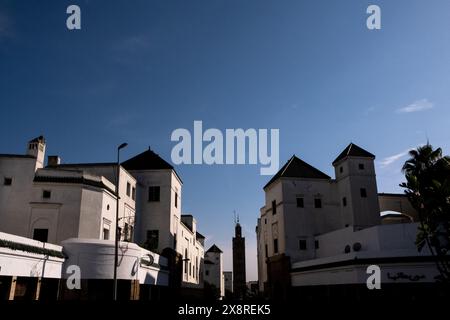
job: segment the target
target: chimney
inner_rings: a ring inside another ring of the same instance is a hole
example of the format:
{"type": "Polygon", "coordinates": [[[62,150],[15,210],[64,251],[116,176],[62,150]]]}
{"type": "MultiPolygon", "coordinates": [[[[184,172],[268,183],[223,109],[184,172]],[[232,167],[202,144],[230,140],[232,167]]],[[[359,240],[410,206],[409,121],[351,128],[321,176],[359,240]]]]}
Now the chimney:
{"type": "Polygon", "coordinates": [[[61,162],[61,160],[59,156],[48,156],[47,166],[48,165],[50,167],[59,165],[61,162]]]}

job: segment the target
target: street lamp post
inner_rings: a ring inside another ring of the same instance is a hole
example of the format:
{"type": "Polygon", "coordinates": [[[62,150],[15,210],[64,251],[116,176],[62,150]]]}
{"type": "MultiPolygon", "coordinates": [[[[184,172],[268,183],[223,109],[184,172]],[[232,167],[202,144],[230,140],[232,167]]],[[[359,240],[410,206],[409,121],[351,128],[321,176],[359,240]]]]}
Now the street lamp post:
{"type": "Polygon", "coordinates": [[[113,276],[114,282],[114,293],[113,298],[116,302],[117,298],[117,278],[118,256],[118,249],[120,237],[118,224],[119,222],[119,188],[120,166],[120,150],[124,148],[129,144],[123,143],[117,148],[117,152],[116,185],[116,213],[115,236],[115,243],[114,266],[114,272],[113,276]]]}

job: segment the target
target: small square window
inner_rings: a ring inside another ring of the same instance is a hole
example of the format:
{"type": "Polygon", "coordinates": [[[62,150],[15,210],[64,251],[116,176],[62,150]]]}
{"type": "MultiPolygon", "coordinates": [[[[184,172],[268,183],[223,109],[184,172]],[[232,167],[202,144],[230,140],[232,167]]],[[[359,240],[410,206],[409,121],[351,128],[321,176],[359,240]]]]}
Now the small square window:
{"type": "Polygon", "coordinates": [[[298,197],[296,198],[297,206],[297,207],[302,208],[304,208],[304,198],[302,197],[298,197]]]}
{"type": "Polygon", "coordinates": [[[5,177],[4,180],[4,185],[8,186],[12,185],[12,178],[5,177]]]}
{"type": "Polygon", "coordinates": [[[300,240],[299,241],[299,250],[307,250],[307,245],[306,240],[302,239],[300,240]]]}
{"type": "Polygon", "coordinates": [[[159,202],[160,200],[160,187],[158,186],[150,186],[148,189],[148,201],[151,202],[159,202]]]}
{"type": "Polygon", "coordinates": [[[360,171],[361,170],[364,170],[364,164],[363,163],[359,163],[358,167],[360,171]]]}
{"type": "Polygon", "coordinates": [[[346,197],[343,197],[342,199],[342,203],[343,207],[346,207],[347,205],[347,201],[346,197]]]}
{"type": "Polygon", "coordinates": [[[316,198],[314,202],[315,204],[315,208],[322,208],[322,199],[318,198],[316,198]]]}
{"type": "Polygon", "coordinates": [[[47,242],[48,240],[48,229],[40,229],[38,228],[33,230],[33,240],[37,240],[43,242],[47,242]]]}
{"type": "Polygon", "coordinates": [[[365,188],[361,188],[360,190],[360,194],[362,198],[367,198],[367,192],[365,188]]]}
{"type": "Polygon", "coordinates": [[[43,190],[42,197],[45,199],[50,199],[51,197],[51,191],[49,190],[43,190]]]}

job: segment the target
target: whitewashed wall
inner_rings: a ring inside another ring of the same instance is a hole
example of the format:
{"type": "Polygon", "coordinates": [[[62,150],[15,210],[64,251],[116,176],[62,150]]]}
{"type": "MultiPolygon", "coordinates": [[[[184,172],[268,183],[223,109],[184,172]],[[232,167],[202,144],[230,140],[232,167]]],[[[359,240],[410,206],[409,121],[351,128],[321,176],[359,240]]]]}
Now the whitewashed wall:
{"type": "MultiPolygon", "coordinates": [[[[12,276],[33,277],[56,278],[60,278],[62,270],[64,259],[59,257],[47,256],[40,254],[18,250],[14,250],[9,248],[0,247],[0,276],[12,276]]],[[[38,248],[44,248],[57,251],[58,252],[62,252],[62,248],[61,246],[45,243],[30,239],[0,232],[0,239],[31,246],[38,248]]]]}
{"type": "MultiPolygon", "coordinates": [[[[82,279],[112,279],[114,267],[114,241],[86,239],[69,239],[63,242],[64,251],[68,258],[64,264],[65,269],[70,265],[76,265],[80,267],[82,279]]],[[[134,243],[120,242],[119,251],[119,266],[117,272],[118,279],[131,280],[138,280],[142,284],[153,284],[165,286],[168,285],[168,272],[157,267],[148,266],[141,264],[141,258],[148,260],[148,254],[153,257],[154,263],[167,267],[167,259],[140,247],[134,243]]]]}

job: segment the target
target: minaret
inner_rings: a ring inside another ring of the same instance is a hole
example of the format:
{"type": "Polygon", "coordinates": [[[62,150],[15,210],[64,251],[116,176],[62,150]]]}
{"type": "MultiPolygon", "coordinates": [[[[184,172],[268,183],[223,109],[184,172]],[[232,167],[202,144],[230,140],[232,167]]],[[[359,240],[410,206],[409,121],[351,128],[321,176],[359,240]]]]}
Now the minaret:
{"type": "Polygon", "coordinates": [[[246,276],[245,253],[245,239],[242,235],[242,231],[241,226],[239,222],[239,215],[235,221],[235,236],[232,241],[233,247],[233,294],[236,299],[244,299],[246,291],[246,276]]]}

